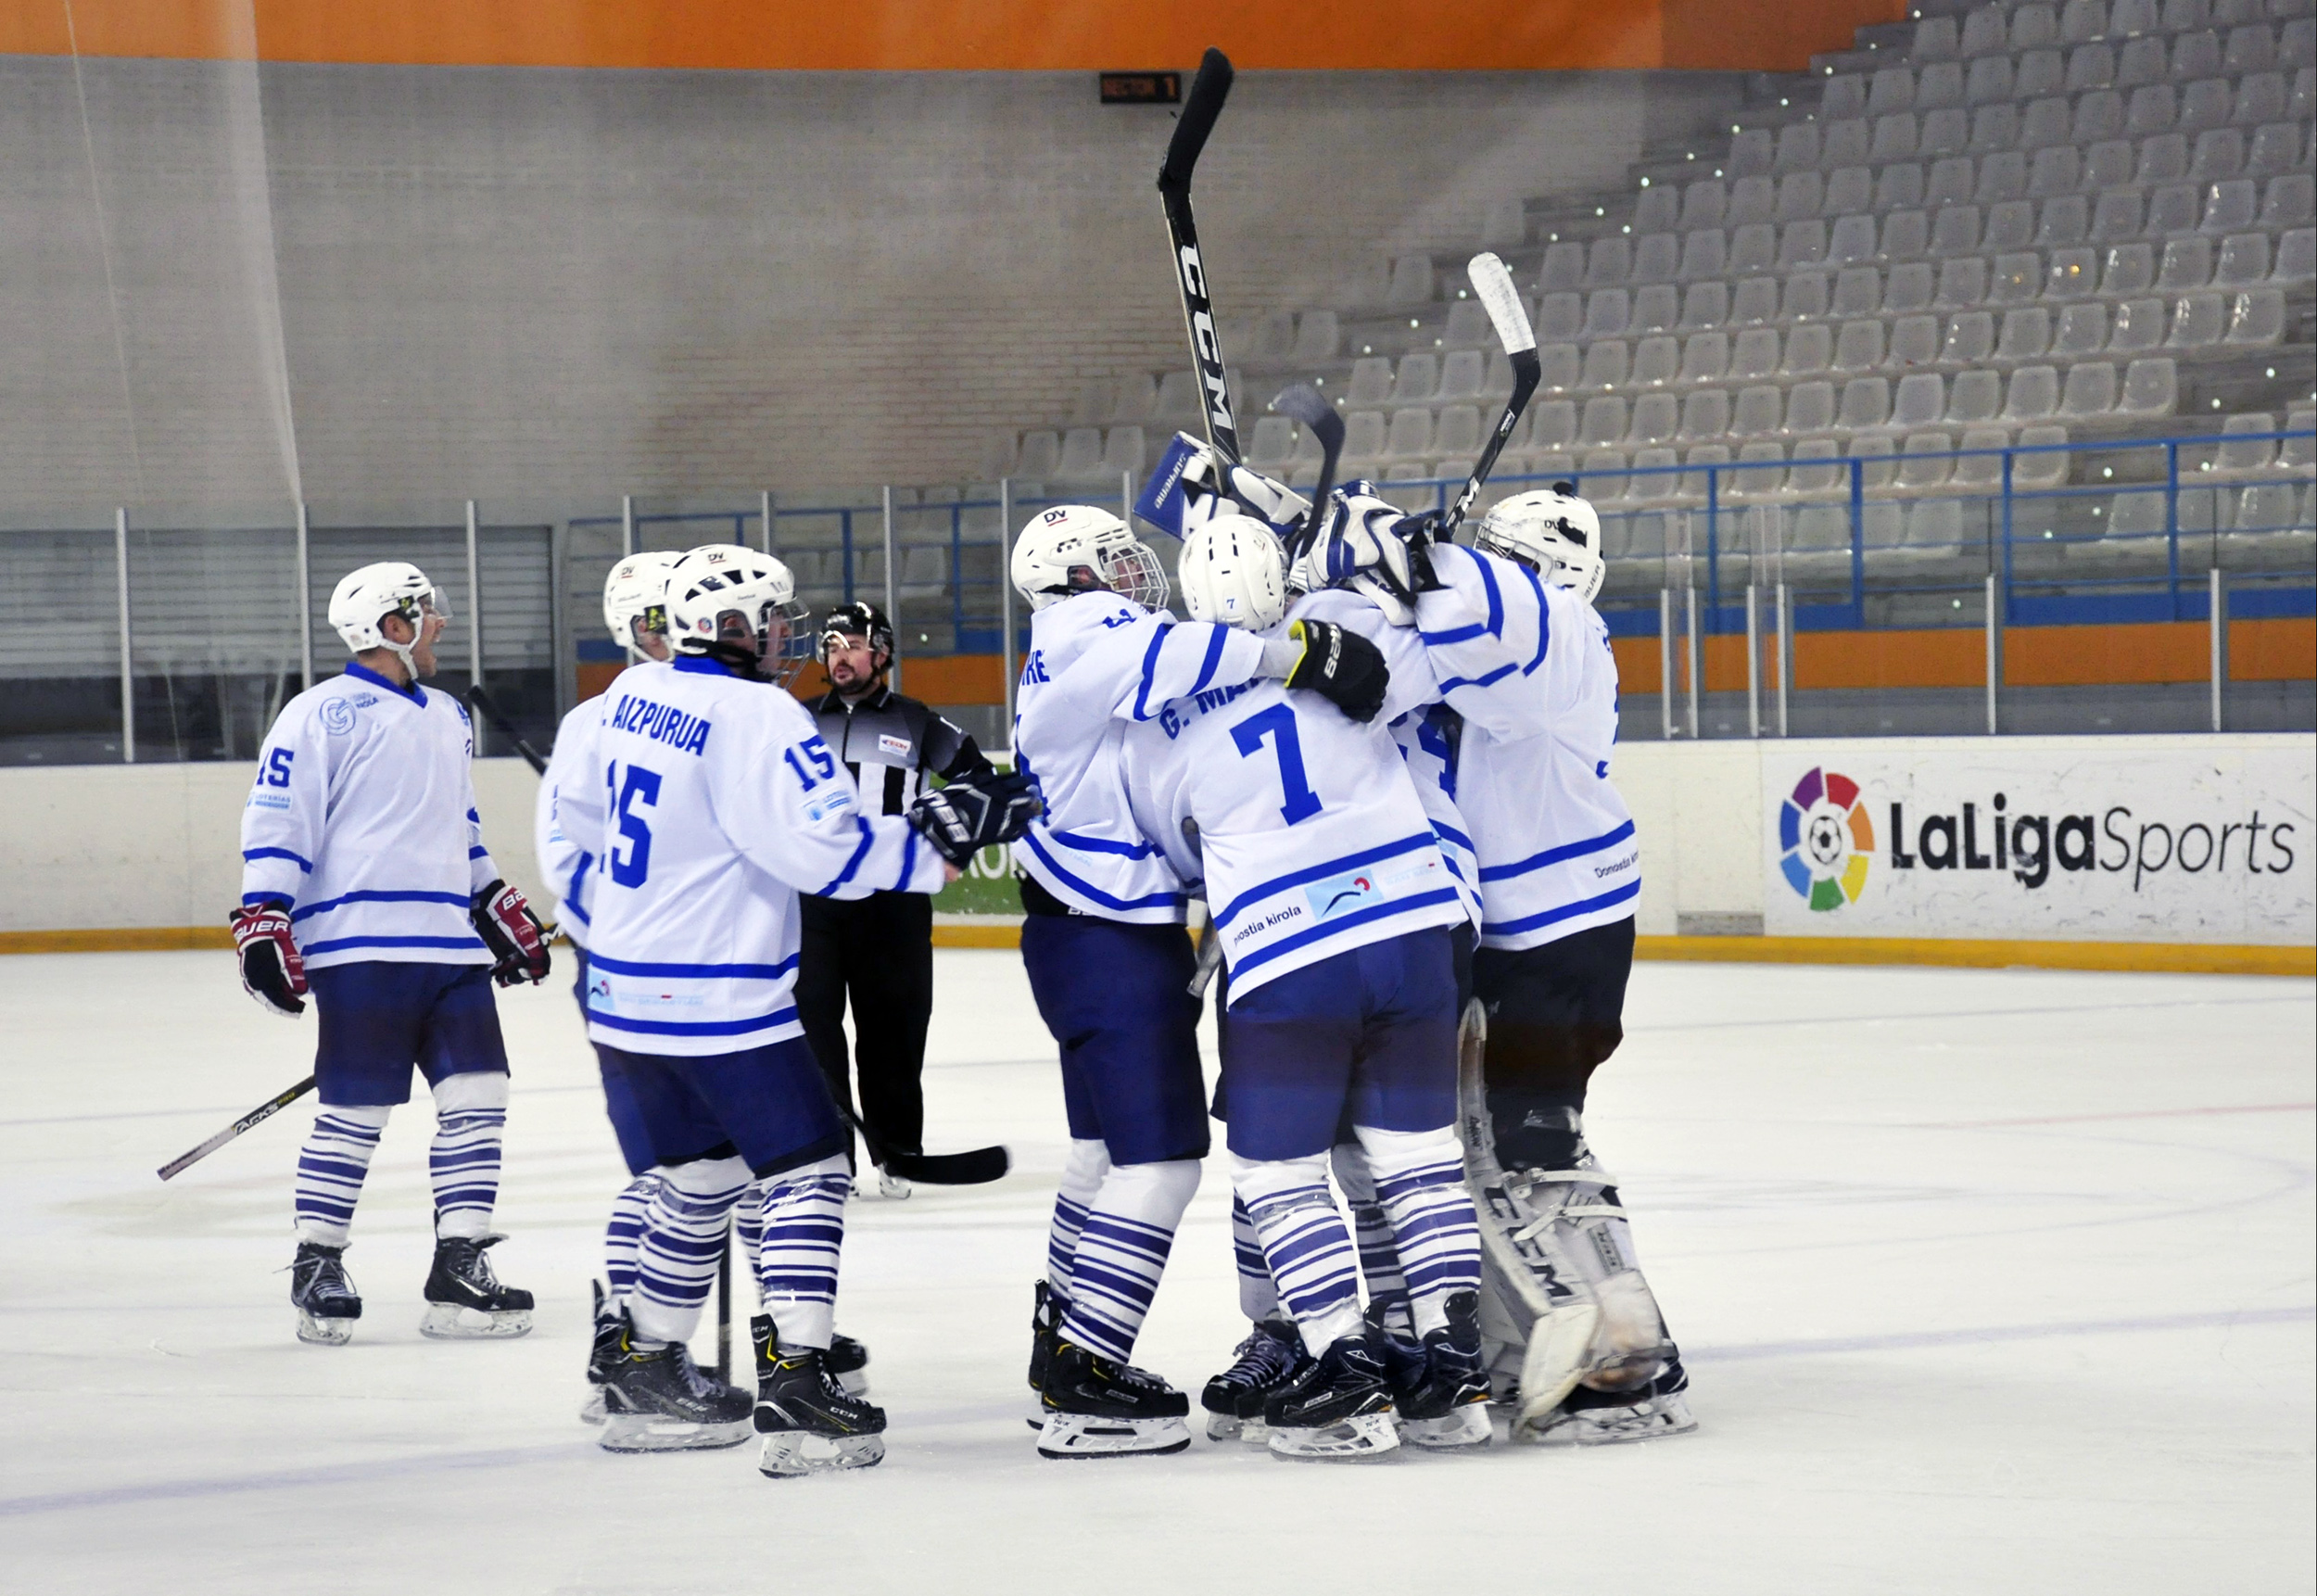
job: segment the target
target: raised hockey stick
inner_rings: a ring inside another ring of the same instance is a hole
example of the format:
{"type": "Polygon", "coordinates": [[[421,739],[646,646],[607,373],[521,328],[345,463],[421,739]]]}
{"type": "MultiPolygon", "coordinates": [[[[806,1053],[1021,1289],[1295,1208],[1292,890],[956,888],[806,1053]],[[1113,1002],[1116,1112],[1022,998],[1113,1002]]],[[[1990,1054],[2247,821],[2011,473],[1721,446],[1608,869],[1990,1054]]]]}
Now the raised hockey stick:
{"type": "Polygon", "coordinates": [[[267,1102],[234,1121],[223,1130],[181,1156],[159,1168],[158,1173],[160,1180],[167,1181],[282,1109],[315,1087],[315,1078],[310,1075],[267,1102]]]}
{"type": "Polygon", "coordinates": [[[1540,368],[1532,324],[1509,272],[1495,254],[1483,251],[1468,263],[1468,280],[1489,317],[1514,372],[1514,389],[1495,430],[1482,450],[1467,482],[1444,516],[1436,537],[1447,541],[1476,500],[1501,451],[1540,380],[1540,368]]]}
{"type": "Polygon", "coordinates": [[[1220,49],[1208,48],[1183,104],[1158,178],[1195,372],[1202,391],[1206,437],[1211,448],[1227,464],[1239,464],[1242,453],[1228,391],[1227,376],[1199,250],[1190,196],[1192,172],[1230,92],[1234,70],[1220,49]]]}
{"type": "Polygon", "coordinates": [[[1345,421],[1333,406],[1313,386],[1298,384],[1282,392],[1273,401],[1273,408],[1305,426],[1320,441],[1323,452],[1319,475],[1311,497],[1311,508],[1296,532],[1288,551],[1289,565],[1308,551],[1328,514],[1328,496],[1332,492],[1347,431],[1345,421]]]}
{"type": "Polygon", "coordinates": [[[544,774],[548,762],[521,735],[511,719],[500,709],[481,684],[473,684],[463,693],[465,701],[487,718],[496,729],[512,741],[516,750],[537,773],[544,774]]]}

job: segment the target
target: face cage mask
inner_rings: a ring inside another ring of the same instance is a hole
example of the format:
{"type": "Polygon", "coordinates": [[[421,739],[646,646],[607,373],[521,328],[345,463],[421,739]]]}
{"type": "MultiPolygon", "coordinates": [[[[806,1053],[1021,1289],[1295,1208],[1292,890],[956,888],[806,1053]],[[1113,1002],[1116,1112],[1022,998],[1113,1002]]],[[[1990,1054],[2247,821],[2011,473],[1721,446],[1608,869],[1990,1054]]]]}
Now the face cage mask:
{"type": "Polygon", "coordinates": [[[1156,552],[1138,540],[1108,552],[1103,568],[1104,579],[1113,591],[1152,611],[1164,611],[1171,594],[1171,585],[1156,552]]]}
{"type": "Polygon", "coordinates": [[[414,683],[419,679],[412,654],[419,640],[424,637],[426,621],[430,618],[439,618],[447,627],[453,616],[442,589],[436,588],[423,594],[406,598],[380,617],[380,643],[399,660],[410,681],[414,683]],[[383,621],[389,616],[399,616],[411,626],[414,634],[411,642],[399,644],[386,638],[383,631],[383,621]]]}

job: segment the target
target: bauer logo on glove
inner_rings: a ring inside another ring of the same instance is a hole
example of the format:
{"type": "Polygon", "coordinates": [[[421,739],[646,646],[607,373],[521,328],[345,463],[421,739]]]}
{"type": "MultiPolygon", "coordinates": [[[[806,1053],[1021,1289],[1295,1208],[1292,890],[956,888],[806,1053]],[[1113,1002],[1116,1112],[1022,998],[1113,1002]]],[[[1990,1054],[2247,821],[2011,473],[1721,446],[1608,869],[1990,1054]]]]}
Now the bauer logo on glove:
{"type": "Polygon", "coordinates": [[[236,908],[230,917],[243,983],[251,997],[276,1016],[293,1019],[302,1014],[308,987],[301,955],[294,940],[288,908],[280,903],[271,902],[236,908]]]}
{"type": "Polygon", "coordinates": [[[949,863],[963,869],[981,848],[1013,842],[1026,830],[1042,807],[1026,773],[1002,772],[978,782],[959,779],[923,795],[909,810],[907,819],[949,863]]]}
{"type": "Polygon", "coordinates": [[[501,987],[526,981],[537,984],[549,975],[551,964],[547,932],[518,888],[496,880],[475,895],[470,912],[471,919],[495,959],[491,978],[501,987]]]}

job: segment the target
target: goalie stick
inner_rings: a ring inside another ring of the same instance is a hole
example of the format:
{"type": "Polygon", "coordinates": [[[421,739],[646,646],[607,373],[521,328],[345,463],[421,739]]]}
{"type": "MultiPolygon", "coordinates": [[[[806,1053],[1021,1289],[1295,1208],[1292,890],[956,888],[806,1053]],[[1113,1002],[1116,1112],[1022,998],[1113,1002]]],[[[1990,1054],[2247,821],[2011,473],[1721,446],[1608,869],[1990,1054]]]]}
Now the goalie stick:
{"type": "Polygon", "coordinates": [[[1209,446],[1229,465],[1241,463],[1242,452],[1228,390],[1227,375],[1200,255],[1190,196],[1192,172],[1216,121],[1234,82],[1234,69],[1222,51],[1209,47],[1186,95],[1157,180],[1171,243],[1174,274],[1182,301],[1195,373],[1202,392],[1205,429],[1209,446]]]}
{"type": "Polygon", "coordinates": [[[537,773],[544,775],[548,762],[523,738],[512,720],[502,712],[479,683],[469,686],[463,696],[466,702],[487,719],[493,727],[513,742],[516,750],[537,773]]]}
{"type": "Polygon", "coordinates": [[[1304,425],[1319,441],[1323,454],[1310,502],[1312,506],[1295,533],[1287,552],[1290,566],[1308,551],[1328,514],[1328,501],[1347,433],[1346,423],[1331,403],[1310,385],[1297,384],[1279,394],[1272,408],[1304,425]]]}
{"type": "Polygon", "coordinates": [[[267,1102],[234,1121],[223,1130],[181,1156],[159,1168],[157,1172],[160,1180],[167,1181],[287,1106],[315,1087],[315,1078],[310,1075],[267,1102]]]}
{"type": "Polygon", "coordinates": [[[1449,540],[1477,498],[1540,379],[1540,364],[1532,325],[1509,272],[1495,254],[1483,251],[1468,263],[1468,280],[1488,313],[1515,374],[1513,394],[1491,437],[1487,442],[1462,490],[1444,516],[1436,536],[1439,541],[1449,540]]]}

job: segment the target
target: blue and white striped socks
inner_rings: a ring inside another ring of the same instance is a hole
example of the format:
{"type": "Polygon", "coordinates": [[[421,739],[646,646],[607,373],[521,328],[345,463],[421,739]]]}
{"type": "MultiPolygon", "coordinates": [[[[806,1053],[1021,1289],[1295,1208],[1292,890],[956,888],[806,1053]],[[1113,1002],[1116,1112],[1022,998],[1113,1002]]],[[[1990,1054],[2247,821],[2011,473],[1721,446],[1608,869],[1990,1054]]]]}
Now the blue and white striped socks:
{"type": "Polygon", "coordinates": [[[635,1178],[614,1199],[605,1235],[606,1282],[609,1297],[614,1303],[624,1302],[633,1290],[639,1273],[639,1256],[650,1202],[664,1182],[659,1171],[650,1171],[635,1178]]]}
{"type": "Polygon", "coordinates": [[[844,1206],[852,1186],[848,1160],[839,1154],[764,1179],[761,1188],[762,1235],[758,1249],[759,1282],[765,1312],[772,1318],[781,1349],[828,1349],[833,1334],[834,1307],[844,1228],[844,1206]]]}
{"type": "Polygon", "coordinates": [[[1251,1323],[1260,1324],[1279,1317],[1282,1304],[1252,1222],[1242,1198],[1234,1191],[1231,1211],[1231,1224],[1241,1311],[1251,1323]]]}
{"type": "Polygon", "coordinates": [[[647,1209],[638,1259],[638,1274],[627,1300],[637,1341],[649,1349],[664,1343],[689,1340],[712,1286],[735,1207],[751,1185],[752,1174],[744,1161],[737,1157],[713,1160],[695,1160],[660,1170],[661,1182],[647,1209]]]}
{"type": "Polygon", "coordinates": [[[348,1246],[350,1222],[369,1168],[392,1109],[382,1106],[325,1106],[319,1111],[299,1156],[295,1183],[296,1232],[300,1239],[334,1248],[348,1246]]]}
{"type": "Polygon", "coordinates": [[[1331,1163],[1348,1212],[1368,1302],[1386,1330],[1403,1338],[1414,1338],[1408,1287],[1390,1223],[1377,1199],[1374,1183],[1361,1146],[1355,1142],[1345,1142],[1333,1148],[1331,1163]]]}
{"type": "Polygon", "coordinates": [[[1049,1225],[1047,1276],[1051,1294],[1067,1301],[1072,1294],[1072,1275],[1075,1254],[1094,1201],[1110,1167],[1106,1146],[1100,1139],[1072,1138],[1060,1179],[1049,1225]]]}
{"type": "Polygon", "coordinates": [[[1446,1300],[1456,1292],[1478,1289],[1481,1279],[1481,1253],[1476,1211],[1463,1183],[1462,1155],[1452,1125],[1433,1131],[1408,1133],[1358,1127],[1357,1134],[1374,1184],[1377,1201],[1389,1223],[1406,1281],[1415,1332],[1419,1337],[1446,1325],[1446,1300]]]}
{"type": "Polygon", "coordinates": [[[1280,1298],[1299,1326],[1306,1348],[1316,1357],[1336,1339],[1363,1333],[1352,1240],[1327,1185],[1327,1154],[1289,1160],[1250,1160],[1234,1154],[1231,1157],[1234,1188],[1246,1206],[1280,1298]]]}
{"type": "Polygon", "coordinates": [[[430,1149],[430,1175],[433,1188],[437,1235],[475,1238],[489,1236],[500,1172],[509,1079],[503,1070],[447,1075],[433,1087],[437,1111],[437,1127],[430,1149]]]}
{"type": "Polygon", "coordinates": [[[1199,1182],[1200,1161],[1182,1159],[1110,1167],[1086,1215],[1070,1263],[1067,1307],[1062,1324],[1063,1338],[1121,1363],[1128,1362],[1170,1254],[1175,1232],[1199,1182]]]}

